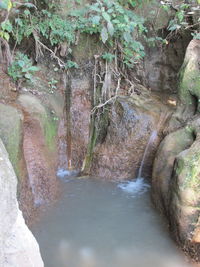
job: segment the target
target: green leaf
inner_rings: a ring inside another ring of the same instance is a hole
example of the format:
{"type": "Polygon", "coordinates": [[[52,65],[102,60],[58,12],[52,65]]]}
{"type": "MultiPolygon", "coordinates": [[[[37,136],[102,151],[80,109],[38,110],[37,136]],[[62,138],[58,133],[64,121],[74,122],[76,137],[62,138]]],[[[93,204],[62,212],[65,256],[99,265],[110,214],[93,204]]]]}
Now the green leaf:
{"type": "Polygon", "coordinates": [[[182,22],[184,18],[184,11],[182,10],[178,12],[177,11],[177,15],[179,22],[182,22]]]}
{"type": "Polygon", "coordinates": [[[103,43],[105,44],[108,39],[108,32],[106,28],[107,27],[103,27],[101,31],[101,38],[103,43]]]}
{"type": "Polygon", "coordinates": [[[25,16],[27,16],[31,14],[29,10],[27,9],[25,9],[24,12],[25,16]]]}
{"type": "Polygon", "coordinates": [[[95,4],[90,6],[90,10],[98,12],[102,11],[101,10],[98,6],[99,5],[95,4]]]}
{"type": "Polygon", "coordinates": [[[104,19],[108,22],[110,22],[111,18],[109,14],[106,12],[102,12],[102,15],[104,19]]]}
{"type": "Polygon", "coordinates": [[[114,28],[112,22],[109,21],[107,24],[107,28],[110,35],[113,36],[114,34],[114,28]]]}
{"type": "Polygon", "coordinates": [[[10,36],[9,33],[5,32],[4,31],[4,35],[3,38],[8,41],[9,41],[10,36]]]}
{"type": "Polygon", "coordinates": [[[15,23],[19,25],[21,28],[23,25],[23,23],[21,19],[20,18],[16,18],[15,21],[15,23]]]}
{"type": "Polygon", "coordinates": [[[30,3],[24,3],[23,6],[25,6],[29,8],[36,8],[36,6],[34,4],[30,3]]]}
{"type": "Polygon", "coordinates": [[[97,16],[92,17],[92,24],[98,25],[100,21],[101,17],[97,15],[97,16]]]}
{"type": "Polygon", "coordinates": [[[30,66],[29,69],[29,71],[38,71],[40,69],[38,67],[34,66],[30,66]]]}
{"type": "Polygon", "coordinates": [[[23,60],[18,60],[18,62],[17,62],[20,67],[23,68],[25,65],[25,61],[23,60]]]}
{"type": "Polygon", "coordinates": [[[200,40],[200,33],[192,33],[193,38],[199,40],[200,40]]]}
{"type": "Polygon", "coordinates": [[[169,31],[172,31],[177,30],[181,28],[181,26],[177,24],[175,24],[169,27],[168,28],[169,31]]]}
{"type": "Polygon", "coordinates": [[[130,33],[131,32],[124,32],[123,36],[124,40],[128,43],[132,41],[133,41],[133,39],[130,33]]]}
{"type": "Polygon", "coordinates": [[[110,53],[104,53],[102,56],[103,59],[109,61],[107,62],[112,62],[112,61],[115,57],[116,56],[110,53]]]}
{"type": "Polygon", "coordinates": [[[1,27],[3,31],[12,32],[12,25],[9,20],[7,20],[1,23],[1,27]]]}
{"type": "Polygon", "coordinates": [[[0,8],[2,9],[6,9],[8,12],[12,7],[12,2],[9,0],[1,0],[0,3],[0,8]]]}

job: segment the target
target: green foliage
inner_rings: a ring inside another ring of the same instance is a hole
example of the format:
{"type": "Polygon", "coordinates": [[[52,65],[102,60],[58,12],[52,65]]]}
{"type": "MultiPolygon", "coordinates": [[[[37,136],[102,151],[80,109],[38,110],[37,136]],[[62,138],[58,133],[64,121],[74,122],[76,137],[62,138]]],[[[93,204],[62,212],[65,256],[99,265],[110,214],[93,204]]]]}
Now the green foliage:
{"type": "Polygon", "coordinates": [[[53,89],[57,89],[57,85],[58,81],[53,78],[51,78],[51,79],[48,83],[48,84],[50,88],[50,89],[55,90],[53,89]]]}
{"type": "MultiPolygon", "coordinates": [[[[71,46],[76,43],[76,32],[98,35],[103,44],[109,49],[113,48],[119,52],[116,54],[120,56],[120,61],[128,67],[132,67],[136,63],[145,55],[143,45],[137,40],[140,35],[143,35],[148,31],[144,25],[145,20],[126,7],[128,5],[134,6],[141,1],[140,0],[136,1],[131,0],[125,1],[96,0],[91,5],[87,5],[83,8],[74,10],[65,19],[54,13],[57,7],[56,1],[50,0],[52,1],[45,1],[47,9],[38,10],[34,8],[26,6],[14,21],[12,28],[12,34],[17,43],[20,44],[24,38],[30,38],[31,35],[36,39],[41,40],[46,44],[50,44],[51,47],[58,46],[62,43],[67,43],[67,54],[71,53],[71,46]]],[[[65,64],[67,68],[77,68],[77,65],[69,61],[65,64]]],[[[9,33],[7,29],[5,33],[9,33]]]]}
{"type": "Polygon", "coordinates": [[[77,69],[78,68],[78,64],[76,62],[69,60],[67,60],[65,67],[66,69],[75,68],[77,69]]]}
{"type": "Polygon", "coordinates": [[[30,80],[34,79],[33,78],[33,76],[32,76],[34,72],[39,70],[39,68],[35,66],[33,66],[32,61],[24,54],[20,52],[18,52],[15,57],[15,59],[12,64],[12,65],[8,67],[8,74],[12,77],[15,82],[21,79],[30,80]]]}
{"type": "Polygon", "coordinates": [[[4,9],[8,11],[12,8],[12,4],[11,0],[1,0],[0,3],[0,9],[4,9]]]}
{"type": "Polygon", "coordinates": [[[193,38],[199,40],[200,40],[200,33],[196,32],[194,33],[192,33],[193,38]]]}
{"type": "Polygon", "coordinates": [[[108,53],[107,52],[103,54],[102,57],[102,58],[108,62],[112,62],[115,57],[116,56],[110,53],[108,53]]]}
{"type": "Polygon", "coordinates": [[[26,8],[23,13],[19,17],[15,19],[14,30],[14,36],[19,45],[22,41],[26,36],[26,38],[35,33],[37,33],[37,35],[42,37],[49,41],[52,46],[56,45],[62,42],[67,41],[69,45],[75,41],[75,29],[73,25],[70,21],[67,21],[63,19],[58,15],[52,13],[46,10],[42,10],[41,12],[37,12],[33,14],[26,8]]]}
{"type": "Polygon", "coordinates": [[[132,11],[128,9],[123,6],[117,1],[101,0],[97,0],[91,5],[87,6],[87,9],[77,12],[72,12],[71,15],[78,18],[77,28],[82,32],[90,34],[98,34],[101,41],[107,46],[112,48],[116,43],[120,48],[120,52],[122,56],[124,64],[130,67],[145,55],[144,48],[141,43],[136,40],[138,36],[146,33],[148,31],[144,25],[144,19],[138,16],[132,11]]]}
{"type": "MultiPolygon", "coordinates": [[[[189,0],[191,1],[184,1],[176,4],[176,6],[174,6],[168,1],[161,1],[161,6],[164,10],[168,10],[172,7],[175,12],[175,13],[174,17],[170,20],[168,27],[168,30],[171,32],[177,32],[182,30],[189,29],[194,30],[193,27],[198,25],[200,22],[200,17],[196,25],[193,25],[193,22],[189,19],[193,16],[199,17],[200,11],[200,6],[198,5],[198,1],[194,0],[189,0]]],[[[195,35],[191,34],[194,36],[197,36],[195,35]]]]}
{"type": "Polygon", "coordinates": [[[0,37],[6,40],[7,41],[9,41],[10,36],[10,32],[11,33],[13,28],[12,25],[8,19],[4,21],[0,24],[0,37]]]}

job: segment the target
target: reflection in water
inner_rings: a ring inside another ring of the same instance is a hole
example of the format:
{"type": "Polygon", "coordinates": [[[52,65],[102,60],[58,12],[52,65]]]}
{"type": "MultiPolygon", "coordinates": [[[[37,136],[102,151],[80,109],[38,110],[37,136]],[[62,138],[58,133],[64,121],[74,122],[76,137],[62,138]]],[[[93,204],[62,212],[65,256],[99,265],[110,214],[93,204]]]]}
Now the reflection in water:
{"type": "Polygon", "coordinates": [[[149,187],[142,178],[138,178],[136,181],[117,184],[115,182],[111,182],[94,179],[81,179],[67,177],[61,180],[63,190],[62,195],[55,207],[46,211],[38,224],[34,226],[32,230],[40,245],[41,253],[46,267],[184,267],[188,266],[184,261],[183,257],[177,249],[169,237],[161,219],[152,208],[148,191],[149,187]]]}

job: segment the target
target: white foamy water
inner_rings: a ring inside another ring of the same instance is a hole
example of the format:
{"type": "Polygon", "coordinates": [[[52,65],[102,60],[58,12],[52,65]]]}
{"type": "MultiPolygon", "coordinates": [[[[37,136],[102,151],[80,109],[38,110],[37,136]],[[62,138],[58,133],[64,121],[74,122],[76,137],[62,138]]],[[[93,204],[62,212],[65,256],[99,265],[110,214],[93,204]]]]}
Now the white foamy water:
{"type": "Polygon", "coordinates": [[[80,173],[78,172],[80,171],[74,170],[60,169],[57,171],[57,175],[59,178],[72,177],[76,176],[80,173]]]}
{"type": "Polygon", "coordinates": [[[133,181],[128,181],[118,184],[118,187],[124,191],[125,192],[132,194],[134,196],[143,194],[149,190],[150,186],[150,185],[145,182],[144,178],[138,178],[133,181]]]}

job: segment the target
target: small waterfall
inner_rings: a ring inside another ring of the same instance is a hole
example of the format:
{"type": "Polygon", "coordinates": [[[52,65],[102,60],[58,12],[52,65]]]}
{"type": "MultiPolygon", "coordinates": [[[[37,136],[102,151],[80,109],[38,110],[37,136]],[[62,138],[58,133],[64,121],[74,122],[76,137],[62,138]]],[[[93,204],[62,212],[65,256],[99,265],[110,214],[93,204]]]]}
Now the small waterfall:
{"type": "Polygon", "coordinates": [[[149,149],[155,140],[156,140],[157,136],[157,130],[154,130],[151,134],[144,152],[143,156],[139,170],[138,175],[137,177],[140,178],[142,177],[142,174],[143,168],[147,154],[149,150],[149,149]]]}
{"type": "Polygon", "coordinates": [[[69,170],[72,169],[72,144],[71,125],[71,77],[69,73],[64,73],[63,77],[63,81],[65,89],[65,103],[66,121],[66,141],[67,145],[66,147],[67,161],[67,166],[69,170]]]}

